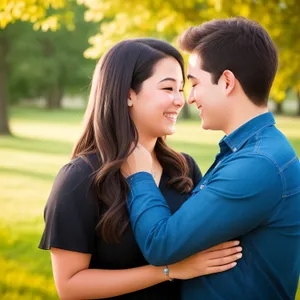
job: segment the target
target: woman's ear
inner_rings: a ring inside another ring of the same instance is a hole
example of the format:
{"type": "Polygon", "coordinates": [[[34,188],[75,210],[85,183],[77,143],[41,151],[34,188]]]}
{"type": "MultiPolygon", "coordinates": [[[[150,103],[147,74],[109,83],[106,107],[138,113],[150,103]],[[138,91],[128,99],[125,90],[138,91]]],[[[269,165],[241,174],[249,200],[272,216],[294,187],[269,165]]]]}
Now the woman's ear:
{"type": "Polygon", "coordinates": [[[134,90],[132,89],[129,90],[128,99],[128,105],[129,107],[133,106],[133,102],[134,102],[136,98],[136,94],[134,90]]]}

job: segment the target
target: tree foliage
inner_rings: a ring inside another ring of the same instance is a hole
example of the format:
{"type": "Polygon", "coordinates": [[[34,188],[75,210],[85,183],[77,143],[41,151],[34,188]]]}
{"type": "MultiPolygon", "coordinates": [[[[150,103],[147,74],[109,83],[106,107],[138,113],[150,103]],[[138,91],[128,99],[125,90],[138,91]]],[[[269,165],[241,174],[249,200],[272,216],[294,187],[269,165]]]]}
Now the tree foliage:
{"type": "Polygon", "coordinates": [[[163,2],[156,0],[147,0],[143,1],[135,0],[128,1],[116,0],[79,0],[80,3],[84,4],[89,8],[85,16],[87,21],[103,21],[100,28],[100,33],[90,38],[91,47],[85,53],[86,57],[99,57],[113,44],[121,39],[139,36],[151,36],[166,39],[176,45],[176,37],[191,25],[197,25],[205,21],[215,18],[224,18],[234,16],[243,16],[257,21],[267,29],[277,46],[279,53],[279,70],[270,96],[277,102],[282,102],[285,98],[287,89],[294,89],[296,93],[300,91],[300,80],[299,76],[300,64],[300,31],[299,27],[300,9],[299,1],[293,0],[234,0],[230,1],[220,0],[171,0],[163,2]]]}
{"type": "Polygon", "coordinates": [[[9,24],[14,23],[17,21],[30,22],[34,24],[34,29],[40,29],[40,28],[44,31],[50,30],[54,31],[60,28],[60,24],[64,23],[70,28],[68,29],[73,29],[73,12],[69,10],[69,6],[72,1],[64,0],[45,0],[41,1],[37,0],[2,0],[0,3],[0,28],[4,29],[9,24]]]}

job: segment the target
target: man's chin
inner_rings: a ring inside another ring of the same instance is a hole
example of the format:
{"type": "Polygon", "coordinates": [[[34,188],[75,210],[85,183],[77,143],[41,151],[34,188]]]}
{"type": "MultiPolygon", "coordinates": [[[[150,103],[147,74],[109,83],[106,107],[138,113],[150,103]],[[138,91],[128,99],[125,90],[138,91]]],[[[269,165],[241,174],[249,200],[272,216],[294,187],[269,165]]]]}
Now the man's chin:
{"type": "Polygon", "coordinates": [[[221,130],[219,129],[218,129],[213,126],[206,123],[202,121],[202,124],[201,125],[203,130],[214,130],[212,131],[217,130],[221,130]]]}
{"type": "Polygon", "coordinates": [[[203,123],[202,124],[202,129],[204,130],[219,131],[223,131],[223,130],[215,126],[216,127],[212,126],[209,126],[203,123]]]}
{"type": "Polygon", "coordinates": [[[201,123],[202,129],[207,130],[211,129],[202,119],[202,125],[201,123]]]}

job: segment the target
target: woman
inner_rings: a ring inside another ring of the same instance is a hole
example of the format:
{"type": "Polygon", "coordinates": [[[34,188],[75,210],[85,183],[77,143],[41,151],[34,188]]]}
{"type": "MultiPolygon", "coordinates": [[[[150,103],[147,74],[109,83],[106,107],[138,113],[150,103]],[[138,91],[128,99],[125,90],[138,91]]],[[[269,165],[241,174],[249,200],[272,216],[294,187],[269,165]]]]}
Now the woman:
{"type": "Polygon", "coordinates": [[[131,152],[131,145],[140,143],[150,151],[154,161],[152,174],[174,213],[188,197],[193,187],[201,178],[201,174],[194,160],[190,157],[176,152],[167,146],[163,137],[174,133],[176,119],[184,103],[183,95],[184,75],[182,58],[177,50],[165,42],[153,39],[134,39],[118,43],[103,56],[95,69],[89,102],[86,113],[84,131],[74,149],[71,162],[61,169],[56,179],[45,209],[46,226],[40,245],[41,249],[50,249],[54,276],[56,287],[61,298],[71,299],[111,298],[121,295],[118,299],[180,299],[179,290],[179,282],[170,282],[171,278],[184,279],[227,270],[233,267],[240,254],[241,248],[237,246],[238,242],[228,242],[195,255],[179,263],[166,267],[149,266],[138,248],[129,224],[126,201],[129,190],[127,182],[120,169],[131,152]]]}

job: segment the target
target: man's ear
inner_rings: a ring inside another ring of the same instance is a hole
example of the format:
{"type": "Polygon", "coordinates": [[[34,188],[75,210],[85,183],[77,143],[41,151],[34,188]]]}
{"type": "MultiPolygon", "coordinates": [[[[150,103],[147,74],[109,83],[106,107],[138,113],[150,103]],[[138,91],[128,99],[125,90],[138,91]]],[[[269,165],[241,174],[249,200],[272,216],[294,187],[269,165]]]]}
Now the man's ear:
{"type": "Polygon", "coordinates": [[[221,80],[223,81],[224,91],[225,89],[225,94],[228,95],[232,92],[235,87],[236,83],[236,79],[237,80],[234,74],[229,70],[225,70],[221,76],[219,80],[221,80]]]}

